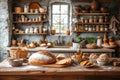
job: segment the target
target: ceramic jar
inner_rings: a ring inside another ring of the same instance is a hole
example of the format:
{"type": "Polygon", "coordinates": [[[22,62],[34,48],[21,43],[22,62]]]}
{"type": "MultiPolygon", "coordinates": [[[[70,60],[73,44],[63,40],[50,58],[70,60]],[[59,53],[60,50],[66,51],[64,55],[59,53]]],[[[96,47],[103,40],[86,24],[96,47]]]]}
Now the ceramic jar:
{"type": "Polygon", "coordinates": [[[13,45],[11,46],[16,46],[17,45],[17,41],[13,39],[11,44],[13,45]]]}
{"type": "Polygon", "coordinates": [[[23,12],[23,8],[19,7],[15,7],[15,13],[19,13],[23,12]]]}
{"type": "Polygon", "coordinates": [[[69,28],[67,28],[65,33],[66,35],[70,35],[70,31],[69,28]]]}
{"type": "Polygon", "coordinates": [[[38,27],[34,28],[34,33],[38,33],[38,28],[36,28],[38,27]]]}
{"type": "Polygon", "coordinates": [[[51,32],[52,35],[55,35],[56,34],[56,30],[54,29],[52,29],[51,32]]]}
{"type": "Polygon", "coordinates": [[[34,29],[35,28],[31,27],[29,33],[34,33],[34,29]]]}
{"type": "Polygon", "coordinates": [[[97,36],[97,45],[98,47],[102,47],[102,38],[99,36],[97,36]]]}

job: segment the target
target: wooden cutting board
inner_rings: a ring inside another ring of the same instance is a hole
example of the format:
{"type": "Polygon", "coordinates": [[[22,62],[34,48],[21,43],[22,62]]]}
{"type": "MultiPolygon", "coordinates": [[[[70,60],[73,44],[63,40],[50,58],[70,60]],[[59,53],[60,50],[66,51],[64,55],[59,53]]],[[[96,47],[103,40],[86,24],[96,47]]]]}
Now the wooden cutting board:
{"type": "Polygon", "coordinates": [[[50,64],[46,65],[40,65],[46,67],[51,67],[58,68],[67,67],[69,65],[65,65],[55,64],[50,64]]]}

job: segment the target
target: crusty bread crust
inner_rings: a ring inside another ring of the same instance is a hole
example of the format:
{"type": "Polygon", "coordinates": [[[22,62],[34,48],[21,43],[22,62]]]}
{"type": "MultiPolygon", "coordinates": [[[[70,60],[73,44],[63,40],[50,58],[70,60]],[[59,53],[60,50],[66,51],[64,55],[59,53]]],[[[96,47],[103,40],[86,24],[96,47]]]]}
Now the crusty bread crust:
{"type": "MultiPolygon", "coordinates": [[[[42,65],[54,63],[56,62],[56,57],[49,52],[47,51],[38,51],[37,54],[45,55],[46,57],[49,56],[47,57],[51,59],[44,59],[42,58],[41,60],[41,56],[39,57],[40,56],[36,56],[40,58],[40,59],[33,58],[29,58],[28,63],[31,65],[38,65],[36,66],[41,65],[42,65]]],[[[34,53],[33,55],[35,55],[34,53]]]]}

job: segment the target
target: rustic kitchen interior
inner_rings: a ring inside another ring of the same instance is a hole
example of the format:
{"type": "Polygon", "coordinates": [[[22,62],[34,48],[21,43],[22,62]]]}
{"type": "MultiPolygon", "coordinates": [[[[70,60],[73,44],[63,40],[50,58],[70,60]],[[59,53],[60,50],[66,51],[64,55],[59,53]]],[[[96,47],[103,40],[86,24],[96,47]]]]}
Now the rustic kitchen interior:
{"type": "Polygon", "coordinates": [[[119,80],[120,78],[120,20],[120,0],[0,0],[0,80],[25,80],[23,79],[30,80],[62,80],[60,79],[67,80],[119,80]]]}

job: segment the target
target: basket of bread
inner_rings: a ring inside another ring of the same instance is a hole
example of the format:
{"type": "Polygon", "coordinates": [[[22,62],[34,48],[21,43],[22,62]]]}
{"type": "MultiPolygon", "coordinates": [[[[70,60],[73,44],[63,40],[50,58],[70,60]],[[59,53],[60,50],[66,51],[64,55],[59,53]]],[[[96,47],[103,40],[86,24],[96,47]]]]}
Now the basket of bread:
{"type": "Polygon", "coordinates": [[[8,51],[10,52],[10,57],[13,58],[27,58],[28,54],[28,51],[24,48],[12,48],[8,51]]]}

